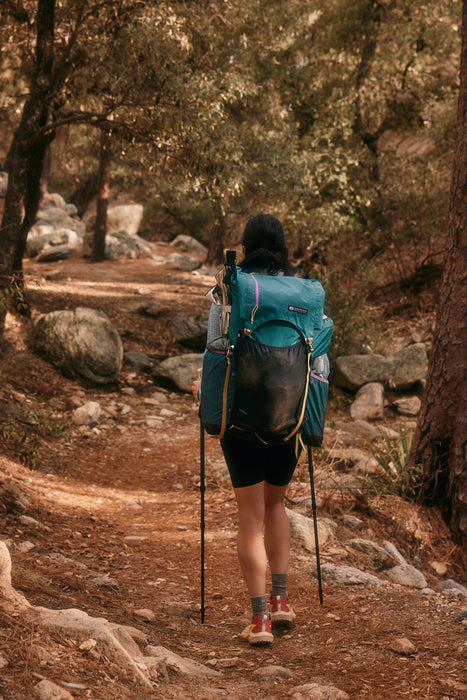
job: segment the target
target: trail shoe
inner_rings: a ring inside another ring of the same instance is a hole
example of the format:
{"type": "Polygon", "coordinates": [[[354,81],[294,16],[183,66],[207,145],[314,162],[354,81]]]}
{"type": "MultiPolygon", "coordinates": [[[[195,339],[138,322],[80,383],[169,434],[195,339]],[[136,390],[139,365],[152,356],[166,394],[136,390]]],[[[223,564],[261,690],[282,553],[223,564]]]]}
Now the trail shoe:
{"type": "Polygon", "coordinates": [[[270,602],[271,604],[271,616],[273,624],[279,626],[289,626],[292,624],[296,617],[295,613],[292,608],[288,597],[278,596],[271,596],[270,602]]]}
{"type": "Polygon", "coordinates": [[[271,615],[261,615],[256,617],[252,617],[252,622],[242,633],[242,637],[252,645],[267,645],[273,642],[273,635],[271,631],[271,615]]]}

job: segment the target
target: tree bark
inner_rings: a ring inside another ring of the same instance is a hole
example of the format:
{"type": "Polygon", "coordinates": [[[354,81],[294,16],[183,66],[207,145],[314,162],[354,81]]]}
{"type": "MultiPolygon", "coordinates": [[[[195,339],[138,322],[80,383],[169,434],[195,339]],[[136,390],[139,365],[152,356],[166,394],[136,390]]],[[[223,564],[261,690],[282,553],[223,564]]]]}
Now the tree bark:
{"type": "Polygon", "coordinates": [[[97,189],[98,191],[97,200],[96,219],[95,224],[92,249],[91,262],[103,262],[105,259],[105,241],[107,229],[107,217],[111,160],[111,132],[107,130],[102,130],[101,140],[97,189]]]}
{"type": "Polygon", "coordinates": [[[441,507],[445,519],[459,543],[467,545],[467,325],[466,320],[467,298],[467,0],[463,0],[462,43],[457,128],[450,205],[446,262],[440,290],[440,298],[426,388],[409,463],[423,467],[424,484],[420,496],[425,503],[441,507]]]}
{"type": "Polygon", "coordinates": [[[13,275],[22,276],[22,261],[25,249],[27,235],[35,220],[41,196],[41,180],[44,157],[48,146],[53,139],[53,133],[47,133],[45,128],[48,122],[54,97],[52,86],[53,82],[54,34],[56,0],[38,0],[36,53],[35,70],[31,80],[30,93],[25,102],[20,123],[14,138],[9,157],[9,178],[0,233],[0,295],[13,275]]]}
{"type": "Polygon", "coordinates": [[[217,213],[214,228],[208,244],[208,250],[206,260],[208,264],[220,263],[223,262],[226,233],[226,222],[224,209],[221,203],[219,201],[216,205],[216,209],[217,213]]]}

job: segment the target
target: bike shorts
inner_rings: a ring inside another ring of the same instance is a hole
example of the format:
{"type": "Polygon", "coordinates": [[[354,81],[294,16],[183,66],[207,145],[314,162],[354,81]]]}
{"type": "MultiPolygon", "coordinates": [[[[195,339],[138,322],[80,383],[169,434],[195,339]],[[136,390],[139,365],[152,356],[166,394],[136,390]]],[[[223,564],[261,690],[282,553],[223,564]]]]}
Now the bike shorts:
{"type": "Polygon", "coordinates": [[[295,439],[291,444],[271,445],[255,441],[242,440],[226,434],[220,441],[224,456],[230,475],[233,487],[238,488],[254,485],[264,481],[275,486],[285,486],[291,481],[298,459],[295,439]]]}

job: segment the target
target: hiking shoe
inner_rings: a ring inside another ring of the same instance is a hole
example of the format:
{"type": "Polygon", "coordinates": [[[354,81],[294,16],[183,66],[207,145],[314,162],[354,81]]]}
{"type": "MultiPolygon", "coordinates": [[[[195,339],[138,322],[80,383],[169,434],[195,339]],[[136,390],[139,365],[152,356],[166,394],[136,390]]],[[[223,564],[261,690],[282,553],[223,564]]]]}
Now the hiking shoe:
{"type": "Polygon", "coordinates": [[[271,596],[270,602],[271,604],[271,612],[272,624],[280,626],[288,626],[292,624],[296,617],[295,613],[292,608],[288,597],[278,596],[271,596]]]}
{"type": "Polygon", "coordinates": [[[272,643],[273,637],[271,630],[271,615],[261,615],[263,616],[252,617],[251,623],[242,633],[242,637],[252,645],[266,645],[272,643]]]}

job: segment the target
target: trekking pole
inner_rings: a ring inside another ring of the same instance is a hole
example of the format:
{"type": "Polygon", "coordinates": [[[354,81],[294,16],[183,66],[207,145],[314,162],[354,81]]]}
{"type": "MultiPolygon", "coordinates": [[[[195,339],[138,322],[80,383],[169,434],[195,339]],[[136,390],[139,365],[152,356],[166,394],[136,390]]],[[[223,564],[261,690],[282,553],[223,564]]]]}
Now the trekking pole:
{"type": "Polygon", "coordinates": [[[200,496],[201,510],[200,519],[201,541],[201,596],[201,623],[204,624],[205,612],[205,545],[205,476],[205,447],[204,426],[200,417],[200,496]]]}
{"type": "Polygon", "coordinates": [[[318,530],[317,524],[316,503],[314,483],[313,463],[311,446],[307,445],[309,471],[311,491],[312,507],[314,529],[315,541],[315,548],[317,568],[317,572],[319,595],[320,604],[323,605],[323,597],[321,573],[319,549],[318,530]]]}

